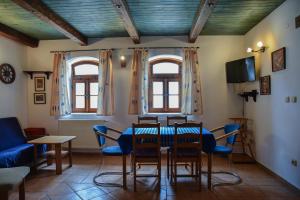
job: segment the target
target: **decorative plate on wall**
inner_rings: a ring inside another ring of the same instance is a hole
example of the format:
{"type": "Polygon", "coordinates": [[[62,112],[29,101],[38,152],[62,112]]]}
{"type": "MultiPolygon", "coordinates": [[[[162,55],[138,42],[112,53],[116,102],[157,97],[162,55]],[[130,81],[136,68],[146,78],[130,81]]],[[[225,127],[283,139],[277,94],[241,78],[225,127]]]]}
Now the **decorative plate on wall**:
{"type": "Polygon", "coordinates": [[[14,68],[9,64],[5,63],[0,65],[0,79],[3,83],[8,84],[9,84],[13,83],[16,77],[16,74],[14,68]]]}

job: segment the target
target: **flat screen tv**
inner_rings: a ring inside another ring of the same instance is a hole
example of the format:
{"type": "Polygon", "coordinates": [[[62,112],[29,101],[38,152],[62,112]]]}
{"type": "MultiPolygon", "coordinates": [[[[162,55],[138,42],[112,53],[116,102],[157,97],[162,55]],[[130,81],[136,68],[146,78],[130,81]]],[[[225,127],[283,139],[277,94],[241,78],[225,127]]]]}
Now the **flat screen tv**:
{"type": "Polygon", "coordinates": [[[256,80],[255,61],[254,55],[253,57],[250,57],[232,61],[226,63],[226,71],[227,83],[238,83],[254,81],[256,80]]]}

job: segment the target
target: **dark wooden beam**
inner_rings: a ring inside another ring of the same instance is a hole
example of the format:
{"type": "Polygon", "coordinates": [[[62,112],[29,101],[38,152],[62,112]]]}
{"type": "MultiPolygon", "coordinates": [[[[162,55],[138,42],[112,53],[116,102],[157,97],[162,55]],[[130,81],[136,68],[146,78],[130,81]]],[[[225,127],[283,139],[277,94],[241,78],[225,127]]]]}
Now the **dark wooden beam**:
{"type": "Polygon", "coordinates": [[[88,45],[87,38],[72,26],[49,8],[40,0],[13,0],[16,4],[20,6],[33,14],[38,17],[45,22],[52,25],[55,28],[66,36],[72,40],[81,44],[82,45],[88,45]]]}
{"type": "Polygon", "coordinates": [[[111,0],[122,20],[125,27],[125,28],[135,44],[139,44],[140,42],[140,38],[136,28],[129,12],[127,4],[125,0],[111,0]]]}
{"type": "Polygon", "coordinates": [[[190,43],[194,43],[202,30],[209,17],[212,12],[213,8],[215,7],[216,3],[217,0],[201,0],[201,3],[197,12],[192,28],[189,35],[189,41],[190,43]]]}
{"type": "Polygon", "coordinates": [[[39,41],[38,39],[31,37],[23,33],[9,27],[1,23],[0,24],[0,35],[9,39],[17,42],[34,48],[37,47],[38,47],[39,41]]]}

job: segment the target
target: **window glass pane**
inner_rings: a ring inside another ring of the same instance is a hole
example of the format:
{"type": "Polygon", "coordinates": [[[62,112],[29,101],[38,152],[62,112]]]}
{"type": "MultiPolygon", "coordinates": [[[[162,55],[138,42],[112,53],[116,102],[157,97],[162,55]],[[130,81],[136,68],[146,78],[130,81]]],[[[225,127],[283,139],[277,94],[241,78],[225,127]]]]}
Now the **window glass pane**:
{"type": "Polygon", "coordinates": [[[178,64],[167,62],[160,62],[162,63],[158,63],[154,65],[153,66],[153,74],[178,74],[179,72],[179,68],[178,64]]]}
{"type": "Polygon", "coordinates": [[[93,109],[97,108],[97,103],[98,105],[97,99],[98,101],[98,96],[90,96],[90,108],[94,108],[93,109]]]}
{"type": "Polygon", "coordinates": [[[76,108],[85,108],[85,96],[76,96],[76,106],[75,104],[76,108]]]}
{"type": "Polygon", "coordinates": [[[98,75],[98,67],[97,65],[87,64],[82,64],[84,65],[79,65],[75,67],[75,75],[98,75]]]}
{"type": "Polygon", "coordinates": [[[78,95],[85,95],[85,83],[76,83],[75,86],[76,91],[75,94],[78,95]]]}
{"type": "Polygon", "coordinates": [[[161,95],[154,95],[153,98],[153,108],[163,108],[163,96],[161,95]]]}
{"type": "Polygon", "coordinates": [[[153,94],[163,94],[163,82],[153,82],[153,94]]]}
{"type": "Polygon", "coordinates": [[[169,89],[168,87],[169,91],[169,94],[179,94],[179,82],[169,82],[169,89]]]}
{"type": "Polygon", "coordinates": [[[177,95],[173,95],[169,96],[169,108],[179,108],[179,96],[177,95]]]}
{"type": "Polygon", "coordinates": [[[98,95],[98,83],[94,82],[95,83],[90,83],[90,95],[98,95]]]}

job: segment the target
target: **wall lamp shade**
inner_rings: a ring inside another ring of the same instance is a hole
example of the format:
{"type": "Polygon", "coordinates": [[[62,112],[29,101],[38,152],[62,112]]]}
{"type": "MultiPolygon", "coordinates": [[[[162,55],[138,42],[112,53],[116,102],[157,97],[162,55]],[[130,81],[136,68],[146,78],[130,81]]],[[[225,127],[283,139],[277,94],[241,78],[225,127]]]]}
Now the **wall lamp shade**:
{"type": "Polygon", "coordinates": [[[120,63],[122,68],[125,68],[126,66],[126,57],[124,56],[120,56],[120,63]]]}
{"type": "Polygon", "coordinates": [[[257,47],[260,49],[254,50],[252,48],[248,47],[247,49],[247,53],[250,53],[255,52],[253,53],[257,52],[261,52],[261,53],[265,52],[265,51],[267,47],[265,46],[264,46],[263,42],[259,41],[258,43],[257,41],[257,47]]]}

